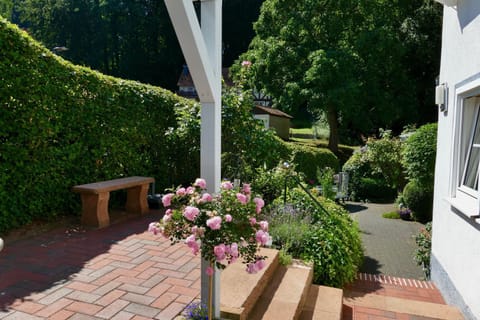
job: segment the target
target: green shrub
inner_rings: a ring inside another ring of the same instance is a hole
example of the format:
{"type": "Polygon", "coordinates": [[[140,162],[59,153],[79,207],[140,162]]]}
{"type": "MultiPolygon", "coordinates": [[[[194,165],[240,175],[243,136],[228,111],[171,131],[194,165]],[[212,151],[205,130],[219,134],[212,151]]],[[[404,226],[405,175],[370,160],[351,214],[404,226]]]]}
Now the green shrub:
{"type": "Polygon", "coordinates": [[[317,169],[317,177],[320,184],[322,188],[322,195],[326,198],[330,199],[331,200],[335,200],[336,193],[333,189],[334,183],[334,170],[328,167],[322,170],[317,169]]]}
{"type": "Polygon", "coordinates": [[[426,280],[430,279],[430,265],[431,249],[431,245],[432,223],[430,222],[425,225],[425,227],[420,230],[419,234],[416,235],[415,240],[417,247],[414,259],[418,265],[422,267],[426,280]]]}
{"type": "Polygon", "coordinates": [[[283,196],[285,187],[289,189],[295,187],[296,183],[294,179],[286,179],[290,176],[294,176],[303,182],[303,177],[295,172],[295,165],[293,164],[286,167],[282,164],[279,164],[278,166],[272,169],[267,169],[260,167],[256,169],[256,173],[252,181],[253,193],[262,195],[262,198],[265,202],[266,206],[271,205],[275,199],[283,196]]]}
{"type": "Polygon", "coordinates": [[[384,202],[393,201],[397,193],[396,189],[389,186],[383,178],[360,178],[360,181],[357,181],[355,193],[353,198],[360,200],[364,200],[379,202],[384,202]]]}
{"type": "MultiPolygon", "coordinates": [[[[311,225],[307,228],[300,227],[295,231],[295,222],[288,228],[288,234],[298,240],[301,244],[297,246],[294,257],[312,261],[314,265],[314,283],[319,284],[341,287],[355,279],[363,260],[363,253],[360,235],[357,223],[351,219],[347,211],[333,201],[320,197],[316,198],[327,212],[319,208],[310,197],[300,189],[294,189],[289,191],[288,202],[293,207],[285,213],[293,216],[295,221],[310,221],[311,225]]],[[[280,206],[283,202],[283,198],[274,202],[280,206]]],[[[275,230],[275,224],[271,223],[271,230],[275,230]]]]}
{"type": "Polygon", "coordinates": [[[405,187],[403,191],[403,195],[404,205],[412,211],[412,215],[414,219],[418,221],[425,222],[431,221],[432,217],[433,201],[433,189],[426,188],[426,187],[420,184],[415,180],[411,180],[405,187]]]}
{"type": "Polygon", "coordinates": [[[386,184],[395,189],[401,190],[403,188],[405,181],[403,172],[401,151],[402,147],[400,140],[398,138],[392,137],[390,131],[383,131],[380,139],[369,139],[366,144],[367,150],[364,155],[367,157],[367,160],[370,164],[374,172],[380,174],[386,182],[386,184]]]}
{"type": "Polygon", "coordinates": [[[292,161],[296,166],[296,171],[303,173],[306,180],[314,180],[317,175],[317,169],[323,169],[327,167],[331,168],[336,171],[339,167],[338,158],[330,150],[326,149],[317,148],[286,142],[284,142],[290,156],[292,154],[292,161]]]}
{"type": "Polygon", "coordinates": [[[434,179],[435,162],[436,152],[437,130],[438,127],[436,123],[433,123],[422,126],[411,135],[404,143],[404,147],[402,151],[402,161],[407,177],[411,180],[417,180],[421,184],[433,189],[434,179]]]}

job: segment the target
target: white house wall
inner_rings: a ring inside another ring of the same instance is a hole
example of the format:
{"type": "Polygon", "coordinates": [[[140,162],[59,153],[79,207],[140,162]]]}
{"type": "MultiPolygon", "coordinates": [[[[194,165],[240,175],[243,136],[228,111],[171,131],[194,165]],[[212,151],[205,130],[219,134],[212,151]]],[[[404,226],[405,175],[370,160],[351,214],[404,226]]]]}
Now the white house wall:
{"type": "MultiPolygon", "coordinates": [[[[468,95],[471,86],[480,88],[480,0],[460,0],[457,7],[444,7],[444,13],[442,39],[441,66],[439,82],[447,85],[448,112],[439,112],[439,124],[435,184],[432,253],[432,279],[442,292],[447,301],[460,307],[464,313],[467,319],[480,319],[480,226],[476,226],[462,211],[454,209],[451,199],[455,196],[457,174],[454,169],[457,162],[458,148],[458,142],[455,137],[455,132],[458,128],[457,113],[461,100],[459,94],[468,95]]],[[[478,213],[478,204],[476,209],[478,213]]]]}

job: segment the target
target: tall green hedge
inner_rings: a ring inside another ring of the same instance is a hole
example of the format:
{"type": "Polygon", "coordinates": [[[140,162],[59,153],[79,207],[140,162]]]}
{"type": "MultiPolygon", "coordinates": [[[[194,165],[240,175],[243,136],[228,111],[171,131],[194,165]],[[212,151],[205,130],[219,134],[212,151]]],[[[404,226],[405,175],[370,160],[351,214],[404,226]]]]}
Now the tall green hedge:
{"type": "Polygon", "coordinates": [[[172,162],[169,157],[194,139],[176,134],[177,142],[173,145],[167,129],[174,132],[179,125],[175,109],[193,108],[190,102],[160,88],[106,76],[86,68],[76,66],[54,55],[15,26],[0,17],[0,232],[19,226],[37,218],[51,218],[60,213],[79,211],[79,197],[71,192],[72,185],[131,175],[145,175],[157,177],[158,186],[168,186],[180,179],[183,172],[194,168],[198,171],[198,160],[193,163],[172,162]]]}

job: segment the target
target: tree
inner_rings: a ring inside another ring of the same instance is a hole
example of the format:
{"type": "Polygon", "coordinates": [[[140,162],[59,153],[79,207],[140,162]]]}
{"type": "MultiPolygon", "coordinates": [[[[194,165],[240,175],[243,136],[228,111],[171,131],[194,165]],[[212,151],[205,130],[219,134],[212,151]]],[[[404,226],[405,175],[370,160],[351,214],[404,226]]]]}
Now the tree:
{"type": "Polygon", "coordinates": [[[295,113],[299,109],[307,108],[313,115],[325,114],[330,127],[329,148],[334,152],[338,151],[339,135],[340,131],[356,134],[367,132],[373,128],[391,128],[398,120],[409,122],[416,118],[418,103],[414,79],[410,73],[408,53],[411,49],[402,30],[405,19],[411,16],[423,3],[417,4],[413,1],[401,1],[301,0],[297,1],[279,0],[266,0],[262,6],[259,19],[254,26],[256,34],[247,52],[241,58],[253,61],[252,82],[272,96],[277,107],[295,113]]]}
{"type": "Polygon", "coordinates": [[[12,15],[13,5],[13,0],[0,0],[0,16],[4,17],[5,18],[10,19],[12,15]]]}

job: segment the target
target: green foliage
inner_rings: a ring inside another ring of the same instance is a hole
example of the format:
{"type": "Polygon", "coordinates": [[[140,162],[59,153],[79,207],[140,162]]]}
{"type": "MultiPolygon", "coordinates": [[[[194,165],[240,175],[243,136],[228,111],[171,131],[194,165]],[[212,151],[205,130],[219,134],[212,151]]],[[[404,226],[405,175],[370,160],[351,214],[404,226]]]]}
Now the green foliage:
{"type": "Polygon", "coordinates": [[[391,137],[387,131],[380,139],[369,139],[366,146],[362,148],[359,152],[354,153],[348,161],[344,165],[342,170],[349,174],[349,191],[353,199],[362,200],[391,200],[395,198],[398,188],[404,185],[403,169],[401,163],[401,144],[399,140],[391,137]]]}
{"type": "Polygon", "coordinates": [[[391,132],[387,131],[383,131],[380,139],[369,139],[366,144],[367,150],[365,155],[375,173],[377,173],[381,175],[389,186],[396,189],[403,187],[404,183],[403,169],[401,161],[401,154],[402,146],[400,140],[391,136],[391,132]]]}
{"type": "Polygon", "coordinates": [[[431,246],[432,224],[433,223],[429,222],[420,231],[415,237],[415,241],[418,247],[415,252],[414,259],[418,265],[422,267],[424,274],[426,279],[430,279],[430,268],[431,246]]]}
{"type": "Polygon", "coordinates": [[[389,212],[382,214],[382,217],[388,219],[400,219],[400,214],[396,211],[392,211],[394,212],[389,212]]]}
{"type": "Polygon", "coordinates": [[[250,91],[243,91],[239,88],[234,87],[225,90],[223,94],[222,123],[222,176],[231,179],[237,178],[243,181],[248,181],[252,180],[254,173],[254,168],[263,167],[272,168],[278,163],[278,159],[281,158],[282,146],[281,140],[277,138],[272,130],[268,130],[258,121],[253,118],[252,110],[253,98],[250,91]]]}
{"type": "MultiPolygon", "coordinates": [[[[2,173],[0,180],[0,232],[25,224],[35,219],[53,219],[60,214],[79,211],[80,203],[79,196],[71,192],[71,187],[78,184],[133,175],[156,176],[158,188],[166,187],[179,180],[185,172],[193,173],[190,182],[199,173],[191,170],[198,162],[171,161],[168,157],[176,152],[182,146],[189,146],[195,140],[191,134],[177,134],[178,139],[172,139],[166,132],[174,132],[181,123],[179,114],[193,107],[191,103],[159,88],[105,76],[86,68],[75,66],[54,55],[6,20],[0,19],[0,105],[0,169],[2,173]]],[[[186,150],[182,155],[187,159],[195,159],[194,150],[186,150]]]]}
{"type": "Polygon", "coordinates": [[[428,109],[430,93],[425,78],[432,83],[436,72],[433,66],[439,67],[439,59],[433,55],[440,46],[441,10],[430,1],[405,1],[401,2],[305,0],[294,1],[266,0],[262,6],[259,19],[254,26],[256,34],[247,52],[240,59],[252,61],[254,83],[273,97],[276,105],[294,114],[299,110],[307,109],[317,118],[326,114],[330,129],[329,147],[336,152],[339,131],[357,137],[362,133],[368,133],[372,128],[401,126],[406,123],[416,121],[420,110],[428,109]]]}
{"type": "Polygon", "coordinates": [[[413,218],[418,221],[423,222],[427,222],[432,220],[433,200],[433,189],[427,188],[421,184],[420,184],[415,180],[411,180],[405,187],[403,191],[403,195],[404,205],[412,211],[413,218]]]}
{"type": "Polygon", "coordinates": [[[361,178],[359,182],[356,183],[356,189],[352,190],[354,199],[377,202],[389,202],[396,198],[395,197],[397,193],[396,189],[394,189],[387,185],[383,178],[361,178]]]}
{"type": "MultiPolygon", "coordinates": [[[[363,260],[363,252],[359,230],[357,223],[351,219],[348,213],[344,208],[332,201],[321,197],[316,197],[328,213],[326,213],[317,206],[309,196],[299,189],[294,189],[289,192],[288,202],[292,207],[287,209],[284,214],[288,216],[283,221],[291,221],[289,227],[284,227],[287,234],[286,239],[296,239],[300,245],[295,246],[295,251],[291,251],[294,257],[312,261],[314,265],[314,283],[340,287],[354,280],[363,260]],[[303,226],[306,220],[312,224],[307,228],[303,226]],[[300,225],[298,229],[295,228],[300,225]]],[[[271,222],[271,230],[275,230],[275,223],[271,222]]],[[[279,199],[278,204],[282,203],[283,199],[279,199]]]]}
{"type": "Polygon", "coordinates": [[[334,173],[333,169],[332,169],[328,167],[326,169],[320,170],[317,169],[317,178],[322,188],[322,195],[326,198],[331,200],[335,200],[335,191],[333,190],[334,180],[334,176],[333,178],[334,173]]]}
{"type": "Polygon", "coordinates": [[[272,169],[266,169],[262,167],[257,168],[252,182],[253,194],[261,194],[264,201],[267,206],[273,203],[274,200],[282,196],[285,188],[293,188],[295,185],[295,180],[286,178],[290,176],[295,176],[302,180],[302,176],[295,172],[295,165],[293,164],[286,167],[281,163],[272,169]]]}
{"type": "Polygon", "coordinates": [[[322,169],[328,167],[337,170],[339,166],[337,157],[330,150],[326,149],[312,147],[286,142],[284,142],[286,149],[285,154],[292,155],[292,161],[296,166],[296,170],[304,175],[306,180],[314,180],[317,175],[317,168],[322,169]]]}
{"type": "Polygon", "coordinates": [[[420,184],[433,189],[434,181],[435,162],[436,154],[437,128],[437,123],[433,123],[422,126],[411,135],[404,143],[404,147],[402,151],[402,161],[407,177],[411,180],[417,180],[420,184]]]}

